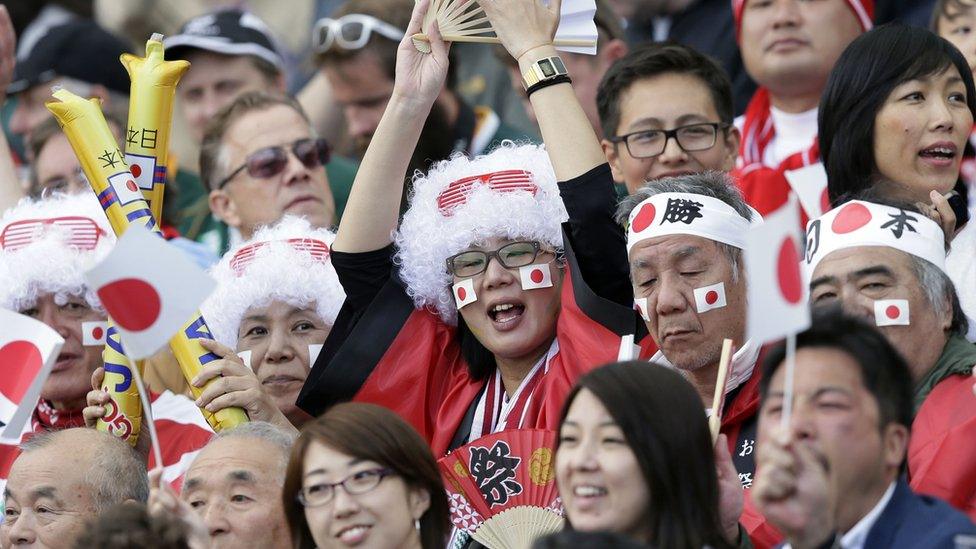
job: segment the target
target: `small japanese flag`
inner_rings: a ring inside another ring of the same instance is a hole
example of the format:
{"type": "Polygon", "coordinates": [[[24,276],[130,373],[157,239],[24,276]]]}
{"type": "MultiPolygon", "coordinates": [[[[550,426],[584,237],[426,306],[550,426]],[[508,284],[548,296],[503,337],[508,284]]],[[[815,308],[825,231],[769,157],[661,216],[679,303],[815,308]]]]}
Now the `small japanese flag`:
{"type": "Polygon", "coordinates": [[[813,219],[821,216],[831,209],[828,195],[827,176],[824,166],[820,161],[796,170],[785,171],[784,175],[793,191],[797,196],[802,207],[809,218],[813,219]]]}
{"type": "Polygon", "coordinates": [[[213,291],[216,283],[182,252],[168,243],[159,236],[138,225],[132,225],[125,233],[104,261],[86,273],[86,280],[96,292],[109,315],[116,324],[126,352],[130,359],[138,360],[153,355],[178,331],[193,318],[201,302],[213,291]]]}
{"type": "Polygon", "coordinates": [[[132,175],[137,186],[145,191],[151,191],[153,188],[154,173],[156,168],[156,161],[155,157],[125,153],[125,160],[129,167],[132,175]]]}
{"type": "Polygon", "coordinates": [[[115,192],[121,205],[126,205],[138,200],[145,200],[140,188],[129,171],[125,171],[108,177],[108,182],[115,192]]]}
{"type": "Polygon", "coordinates": [[[874,303],[875,321],[877,326],[906,325],[910,325],[909,312],[909,304],[907,300],[903,299],[892,299],[890,300],[876,300],[874,303]]]}
{"type": "Polygon", "coordinates": [[[703,313],[714,309],[721,308],[726,306],[726,298],[724,285],[723,281],[709,286],[694,289],[694,294],[696,305],[696,309],[698,313],[703,313]]]}
{"type": "Polygon", "coordinates": [[[468,278],[456,283],[452,286],[455,299],[458,310],[462,309],[465,306],[476,301],[477,297],[474,289],[473,278],[468,278]]]}
{"type": "Polygon", "coordinates": [[[745,261],[745,271],[749,274],[748,289],[747,338],[759,345],[801,332],[810,326],[810,313],[805,294],[800,268],[802,242],[799,232],[799,212],[795,195],[791,193],[788,203],[765,218],[765,222],[750,229],[746,236],[745,261]]]}
{"type": "Polygon", "coordinates": [[[0,333],[0,414],[0,418],[6,425],[0,438],[18,442],[25,424],[30,418],[37,404],[41,389],[55,363],[64,341],[55,331],[43,323],[29,317],[0,308],[0,325],[4,326],[0,333]]]}
{"type": "Polygon", "coordinates": [[[524,266],[519,268],[522,290],[545,288],[553,286],[550,269],[548,263],[541,263],[524,266]]]}
{"type": "Polygon", "coordinates": [[[91,321],[81,323],[82,335],[82,344],[85,346],[104,346],[106,341],[107,327],[107,322],[101,321],[91,321]]]}
{"type": "Polygon", "coordinates": [[[649,322],[650,320],[648,309],[647,298],[635,298],[634,303],[634,307],[636,310],[644,320],[649,322]]]}

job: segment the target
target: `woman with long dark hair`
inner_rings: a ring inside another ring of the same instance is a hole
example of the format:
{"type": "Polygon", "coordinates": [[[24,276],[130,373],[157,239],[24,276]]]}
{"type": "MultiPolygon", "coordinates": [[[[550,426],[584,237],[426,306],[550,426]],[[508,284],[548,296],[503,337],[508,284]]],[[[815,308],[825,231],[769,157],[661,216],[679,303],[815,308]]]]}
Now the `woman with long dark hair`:
{"type": "Polygon", "coordinates": [[[581,377],[566,399],[560,423],[555,462],[557,483],[571,529],[586,531],[608,531],[625,535],[659,549],[711,547],[715,548],[734,547],[742,538],[737,522],[742,509],[742,490],[723,437],[714,445],[720,452],[717,461],[699,395],[681,375],[667,368],[644,362],[621,362],[599,368],[581,377]]]}
{"type": "Polygon", "coordinates": [[[375,405],[360,403],[346,403],[334,407],[321,417],[305,424],[292,450],[283,489],[283,505],[296,549],[357,546],[404,548],[443,549],[450,529],[448,504],[440,474],[433,456],[423,439],[406,423],[389,410],[375,405]]]}

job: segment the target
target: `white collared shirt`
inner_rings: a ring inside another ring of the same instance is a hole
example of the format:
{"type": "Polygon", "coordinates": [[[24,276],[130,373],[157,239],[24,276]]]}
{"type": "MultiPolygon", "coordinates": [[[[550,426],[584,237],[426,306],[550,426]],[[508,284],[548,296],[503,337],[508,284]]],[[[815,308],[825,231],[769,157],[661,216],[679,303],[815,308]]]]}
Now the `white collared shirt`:
{"type": "Polygon", "coordinates": [[[896,481],[892,481],[888,488],[874,508],[869,512],[846,533],[841,538],[841,547],[844,549],[863,549],[866,540],[870,531],[891,499],[896,486],[896,481]]]}
{"type": "MultiPolygon", "coordinates": [[[[756,365],[760,349],[759,345],[755,345],[751,340],[748,341],[734,353],[730,369],[729,381],[726,387],[726,394],[730,393],[741,385],[750,378],[756,365]]],[[[667,367],[673,369],[683,372],[669,361],[660,350],[651,357],[650,361],[667,367]]]]}

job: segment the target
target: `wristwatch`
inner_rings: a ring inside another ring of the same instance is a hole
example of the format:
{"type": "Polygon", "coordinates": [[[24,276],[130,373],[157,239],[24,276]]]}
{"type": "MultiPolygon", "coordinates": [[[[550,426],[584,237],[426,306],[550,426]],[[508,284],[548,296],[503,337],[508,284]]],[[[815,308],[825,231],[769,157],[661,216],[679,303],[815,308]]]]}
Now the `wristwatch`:
{"type": "Polygon", "coordinates": [[[561,58],[557,56],[553,56],[536,60],[522,75],[522,82],[523,86],[526,90],[532,86],[542,81],[556,78],[560,76],[564,76],[568,77],[568,72],[561,58]]]}

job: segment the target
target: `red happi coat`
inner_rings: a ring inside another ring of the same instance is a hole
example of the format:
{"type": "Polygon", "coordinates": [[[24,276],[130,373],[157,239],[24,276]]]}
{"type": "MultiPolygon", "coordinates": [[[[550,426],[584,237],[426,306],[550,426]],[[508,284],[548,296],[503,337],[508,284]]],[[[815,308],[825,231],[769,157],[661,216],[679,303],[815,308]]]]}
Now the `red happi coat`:
{"type": "MultiPolygon", "coordinates": [[[[461,355],[455,328],[444,323],[436,314],[426,310],[414,310],[353,400],[379,404],[391,409],[410,423],[430,444],[436,457],[447,453],[468,409],[477,398],[485,383],[470,378],[467,364],[461,355]]],[[[533,397],[522,424],[509,427],[556,429],[565,396],[580,375],[593,368],[616,360],[621,337],[586,315],[577,305],[572,277],[566,272],[561,293],[562,304],[556,328],[559,351],[550,361],[549,369],[533,392],[533,397]]]]}

